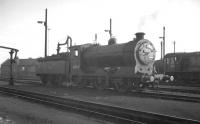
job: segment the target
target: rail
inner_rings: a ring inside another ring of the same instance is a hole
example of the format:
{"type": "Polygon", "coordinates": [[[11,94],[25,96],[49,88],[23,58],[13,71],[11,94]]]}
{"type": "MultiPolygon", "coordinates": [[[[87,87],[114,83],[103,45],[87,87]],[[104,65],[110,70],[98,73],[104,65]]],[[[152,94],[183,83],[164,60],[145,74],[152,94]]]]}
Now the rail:
{"type": "MultiPolygon", "coordinates": [[[[189,93],[190,95],[191,96],[183,95],[179,95],[183,92],[182,90],[175,92],[175,89],[169,90],[171,89],[166,89],[158,88],[158,90],[154,89],[149,89],[147,92],[146,90],[142,91],[132,90],[132,92],[122,93],[125,95],[127,95],[139,97],[147,97],[163,99],[170,100],[174,100],[188,102],[193,102],[200,103],[200,95],[199,93],[195,93],[191,91],[189,92],[187,92],[187,90],[183,93],[189,93]],[[168,91],[168,93],[165,93],[165,91],[168,91]],[[179,94],[178,96],[176,93],[180,93],[179,94]],[[198,95],[199,95],[199,97],[195,96],[198,95]],[[194,95],[192,94],[197,94],[195,95],[194,95]]],[[[40,84],[42,83],[38,80],[36,80],[28,79],[24,80],[14,79],[15,83],[32,85],[36,84],[40,84]]],[[[109,90],[111,89],[107,89],[107,91],[116,92],[114,91],[109,90]]],[[[4,81],[8,81],[4,79],[0,79],[0,80],[4,81]]],[[[88,88],[90,88],[89,86],[88,88]]]]}
{"type": "MultiPolygon", "coordinates": [[[[170,89],[166,89],[158,88],[158,90],[153,89],[149,89],[149,91],[144,91],[146,90],[142,91],[132,90],[132,92],[122,93],[125,95],[127,95],[139,97],[147,97],[163,99],[170,100],[174,100],[188,102],[193,102],[200,103],[200,94],[192,92],[193,91],[188,92],[186,91],[183,93],[191,93],[190,96],[184,95],[180,95],[181,92],[184,92],[181,90],[180,89],[180,94],[179,91],[178,89],[177,93],[179,93],[179,95],[178,96],[174,90],[176,89],[168,90],[170,89]],[[198,97],[194,95],[195,96],[191,95],[194,94],[199,95],[199,97],[198,97]],[[167,93],[165,93],[162,91],[170,91],[167,93]],[[171,92],[173,93],[168,93],[170,92],[171,92]]],[[[36,84],[39,85],[37,84],[42,84],[41,81],[37,80],[28,79],[24,80],[15,79],[15,83],[24,84],[32,85],[36,84]]],[[[107,91],[116,92],[111,90],[110,89],[105,90],[107,91]]],[[[0,80],[4,81],[8,81],[7,80],[3,79],[0,79],[0,80]]],[[[89,86],[88,88],[90,88],[89,86]]]]}
{"type": "Polygon", "coordinates": [[[189,123],[195,124],[200,123],[200,121],[190,119],[174,117],[172,116],[165,115],[154,113],[140,111],[113,106],[91,102],[86,101],[76,100],[58,97],[55,96],[36,93],[26,91],[18,90],[14,88],[2,87],[0,87],[0,91],[1,93],[13,95],[21,98],[26,99],[44,104],[47,104],[52,106],[61,108],[69,111],[70,110],[85,114],[94,117],[101,117],[101,119],[112,121],[120,123],[143,124],[141,123],[153,124],[157,123],[168,124],[179,124],[177,123],[186,124],[191,124],[189,123]]]}
{"type": "Polygon", "coordinates": [[[170,100],[174,100],[188,102],[193,102],[200,103],[200,97],[193,96],[189,95],[191,96],[185,95],[180,95],[180,94],[178,95],[174,93],[175,94],[171,93],[165,93],[161,91],[152,90],[150,91],[143,91],[139,92],[135,91],[137,92],[132,91],[134,92],[130,94],[133,94],[134,96],[145,97],[150,97],[164,99],[170,100]]]}

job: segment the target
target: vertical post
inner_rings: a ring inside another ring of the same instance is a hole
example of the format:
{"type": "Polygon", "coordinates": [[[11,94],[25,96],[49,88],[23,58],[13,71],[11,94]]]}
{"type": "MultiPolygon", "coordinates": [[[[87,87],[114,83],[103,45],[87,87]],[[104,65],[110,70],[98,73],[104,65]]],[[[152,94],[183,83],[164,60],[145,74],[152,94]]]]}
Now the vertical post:
{"type": "Polygon", "coordinates": [[[50,38],[49,39],[50,35],[50,28],[47,27],[48,32],[46,33],[48,34],[47,37],[47,57],[49,54],[49,50],[50,38]]]}
{"type": "MultiPolygon", "coordinates": [[[[163,57],[164,59],[165,53],[165,25],[163,28],[163,57]]],[[[166,67],[165,60],[163,59],[163,64],[164,62],[163,67],[163,71],[165,75],[166,67]]]]}
{"type": "Polygon", "coordinates": [[[9,51],[10,55],[10,76],[9,85],[14,85],[13,78],[13,56],[14,50],[12,48],[10,52],[9,51]]]}
{"type": "Polygon", "coordinates": [[[165,25],[163,28],[163,37],[158,37],[163,39],[162,47],[163,49],[162,50],[163,64],[163,71],[165,75],[165,69],[166,71],[165,66],[165,62],[164,58],[165,54],[165,25]]]}
{"type": "Polygon", "coordinates": [[[94,41],[96,45],[97,43],[97,33],[95,33],[95,40],[94,41]]]}
{"type": "Polygon", "coordinates": [[[174,48],[174,54],[175,52],[175,46],[176,42],[175,41],[173,42],[174,48]]]}
{"type": "Polygon", "coordinates": [[[44,52],[45,56],[44,54],[45,58],[47,55],[47,27],[48,29],[47,22],[47,7],[45,10],[45,20],[44,24],[45,28],[45,54],[44,52]]]}
{"type": "Polygon", "coordinates": [[[165,56],[165,27],[163,27],[163,56],[165,56]]]}
{"type": "Polygon", "coordinates": [[[174,48],[174,70],[176,73],[176,63],[175,50],[175,46],[176,42],[175,41],[173,42],[174,48]]]}
{"type": "Polygon", "coordinates": [[[160,46],[161,44],[161,61],[163,58],[163,47],[162,49],[163,45],[163,43],[162,40],[160,46]]]}
{"type": "Polygon", "coordinates": [[[112,36],[112,19],[110,17],[110,31],[109,29],[110,39],[112,36]]]}

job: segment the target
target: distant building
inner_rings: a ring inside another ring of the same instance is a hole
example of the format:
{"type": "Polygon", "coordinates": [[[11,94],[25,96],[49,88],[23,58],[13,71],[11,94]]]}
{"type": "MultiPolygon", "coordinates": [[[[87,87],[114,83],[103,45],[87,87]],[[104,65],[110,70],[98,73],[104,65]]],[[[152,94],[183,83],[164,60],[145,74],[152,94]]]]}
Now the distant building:
{"type": "MultiPolygon", "coordinates": [[[[16,79],[39,79],[36,75],[36,68],[38,67],[38,63],[36,59],[32,59],[31,58],[27,59],[18,59],[13,65],[13,77],[16,79]]],[[[1,64],[1,69],[0,69],[2,73],[0,74],[2,79],[6,79],[10,78],[10,59],[8,59],[1,64]]]]}

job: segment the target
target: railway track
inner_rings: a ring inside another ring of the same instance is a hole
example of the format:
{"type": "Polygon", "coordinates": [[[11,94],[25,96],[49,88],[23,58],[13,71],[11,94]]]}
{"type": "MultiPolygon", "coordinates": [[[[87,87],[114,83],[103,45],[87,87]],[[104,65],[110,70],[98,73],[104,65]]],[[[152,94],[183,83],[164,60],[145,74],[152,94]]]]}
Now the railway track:
{"type": "Polygon", "coordinates": [[[200,95],[199,97],[190,95],[189,96],[187,95],[182,94],[182,96],[179,92],[178,96],[176,93],[168,93],[160,91],[150,90],[146,91],[139,91],[141,92],[136,91],[132,91],[131,94],[135,95],[133,96],[146,97],[159,98],[161,99],[174,100],[188,102],[195,102],[200,103],[200,95]]]}
{"type": "Polygon", "coordinates": [[[176,88],[167,88],[159,87],[158,90],[163,91],[177,92],[188,93],[196,94],[200,94],[200,90],[198,89],[199,90],[194,89],[190,89],[184,88],[186,89],[176,88]]]}
{"type": "Polygon", "coordinates": [[[103,119],[104,120],[111,121],[117,123],[121,123],[142,124],[154,124],[158,123],[167,124],[176,124],[180,123],[185,124],[195,124],[200,123],[200,121],[183,118],[181,118],[165,115],[155,113],[132,110],[120,107],[115,106],[111,106],[103,104],[95,103],[84,101],[69,99],[62,98],[54,96],[37,93],[30,92],[26,91],[18,90],[14,88],[2,87],[0,87],[0,92],[4,94],[8,94],[17,97],[25,99],[39,103],[52,106],[60,109],[74,112],[74,111],[82,114],[103,119]]]}
{"type": "MultiPolygon", "coordinates": [[[[183,94],[181,94],[183,91],[178,94],[177,93],[179,92],[174,89],[170,89],[172,90],[165,88],[161,88],[157,90],[154,89],[138,91],[136,90],[132,90],[131,92],[123,93],[125,95],[140,97],[147,97],[163,99],[171,100],[175,100],[187,102],[195,102],[200,103],[200,94],[199,97],[196,96],[192,94],[188,95],[190,96],[183,94]],[[169,91],[170,92],[165,92],[165,91],[169,91]]],[[[39,85],[37,84],[41,85],[41,83],[37,81],[38,82],[32,81],[27,81],[30,83],[28,83],[29,85],[37,83],[35,84],[39,85]]],[[[23,81],[25,80],[19,80],[17,81],[15,82],[17,83],[24,84],[28,84],[23,81]]],[[[109,89],[105,90],[110,92],[107,93],[112,93],[116,91],[114,91],[109,89]]],[[[88,87],[88,88],[92,89],[89,87],[88,87]]]]}

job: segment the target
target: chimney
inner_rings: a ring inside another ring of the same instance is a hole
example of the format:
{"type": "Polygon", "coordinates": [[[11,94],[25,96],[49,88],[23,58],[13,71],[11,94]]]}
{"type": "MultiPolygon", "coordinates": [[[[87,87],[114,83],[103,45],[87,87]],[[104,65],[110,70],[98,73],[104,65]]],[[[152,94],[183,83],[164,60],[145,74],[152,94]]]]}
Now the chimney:
{"type": "Polygon", "coordinates": [[[135,34],[136,36],[136,40],[138,41],[142,39],[144,39],[144,37],[145,33],[141,32],[139,32],[135,34]]]}

